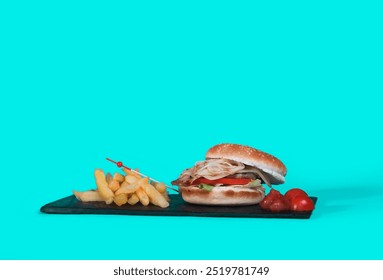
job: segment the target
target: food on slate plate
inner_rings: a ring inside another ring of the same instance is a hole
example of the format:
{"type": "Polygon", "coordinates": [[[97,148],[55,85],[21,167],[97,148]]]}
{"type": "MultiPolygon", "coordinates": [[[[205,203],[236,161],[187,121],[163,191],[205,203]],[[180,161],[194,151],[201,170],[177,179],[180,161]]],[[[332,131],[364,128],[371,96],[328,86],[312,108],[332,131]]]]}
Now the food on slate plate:
{"type": "Polygon", "coordinates": [[[97,190],[91,190],[83,192],[73,191],[74,194],[79,201],[88,202],[102,201],[108,204],[114,203],[119,206],[127,204],[134,205],[139,202],[143,205],[146,206],[151,203],[160,207],[165,208],[169,206],[169,201],[170,201],[165,184],[159,183],[149,182],[149,178],[141,176],[123,167],[124,175],[116,172],[113,176],[109,173],[105,175],[103,171],[97,168],[94,173],[96,181],[97,190]]]}
{"type": "Polygon", "coordinates": [[[284,195],[289,202],[295,197],[298,196],[308,196],[306,192],[301,189],[297,188],[293,188],[295,189],[291,189],[286,192],[285,195],[284,195]]]}
{"type": "Polygon", "coordinates": [[[285,166],[280,160],[273,156],[251,147],[235,144],[219,144],[209,149],[206,154],[206,160],[197,162],[194,166],[183,171],[177,180],[172,182],[173,185],[177,185],[184,200],[192,204],[215,205],[251,205],[256,204],[262,201],[265,195],[265,188],[260,184],[264,183],[269,186],[284,183],[287,170],[285,166]]]}
{"type": "Polygon", "coordinates": [[[269,193],[260,203],[260,207],[265,210],[273,212],[280,212],[292,210],[293,211],[312,211],[314,208],[314,203],[307,194],[307,193],[300,189],[295,188],[286,192],[283,196],[279,191],[272,189],[269,193]]]}

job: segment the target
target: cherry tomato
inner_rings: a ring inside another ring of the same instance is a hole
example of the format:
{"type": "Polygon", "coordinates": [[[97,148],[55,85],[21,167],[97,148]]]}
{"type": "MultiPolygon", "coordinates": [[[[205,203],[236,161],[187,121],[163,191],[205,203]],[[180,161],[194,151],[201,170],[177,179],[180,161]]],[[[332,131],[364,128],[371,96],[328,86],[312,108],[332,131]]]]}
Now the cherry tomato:
{"type": "Polygon", "coordinates": [[[289,206],[283,198],[276,198],[272,203],[269,208],[271,212],[278,212],[287,211],[291,208],[289,206]]]}
{"type": "Polygon", "coordinates": [[[283,198],[282,194],[278,191],[273,189],[271,189],[269,193],[260,203],[260,207],[265,210],[270,210],[270,207],[273,202],[277,199],[281,199],[283,198]]]}
{"type": "Polygon", "coordinates": [[[269,196],[272,198],[274,198],[274,199],[283,197],[281,193],[278,191],[274,189],[271,189],[268,195],[269,196]]]}
{"type": "Polygon", "coordinates": [[[270,206],[273,202],[274,198],[268,195],[260,202],[260,207],[265,210],[270,210],[269,208],[270,206]]]}
{"type": "Polygon", "coordinates": [[[288,201],[291,201],[294,197],[299,196],[304,196],[308,197],[307,193],[302,190],[298,188],[293,188],[295,189],[290,189],[290,190],[286,192],[284,196],[286,197],[288,201]]]}
{"type": "Polygon", "coordinates": [[[312,211],[314,208],[314,204],[312,200],[306,195],[298,195],[291,199],[290,204],[290,206],[291,210],[296,211],[312,211]]]}

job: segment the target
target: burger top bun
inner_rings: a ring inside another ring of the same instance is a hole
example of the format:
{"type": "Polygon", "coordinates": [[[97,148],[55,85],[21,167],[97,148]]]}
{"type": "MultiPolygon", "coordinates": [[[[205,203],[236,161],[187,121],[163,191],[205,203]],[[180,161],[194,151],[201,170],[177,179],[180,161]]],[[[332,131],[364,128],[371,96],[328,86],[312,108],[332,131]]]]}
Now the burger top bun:
{"type": "Polygon", "coordinates": [[[287,171],[286,167],[280,160],[273,156],[269,154],[248,146],[241,145],[235,144],[218,144],[209,149],[206,154],[207,159],[221,158],[233,160],[244,163],[246,165],[255,167],[261,170],[265,173],[269,175],[272,184],[281,184],[285,182],[285,178],[287,171]]]}

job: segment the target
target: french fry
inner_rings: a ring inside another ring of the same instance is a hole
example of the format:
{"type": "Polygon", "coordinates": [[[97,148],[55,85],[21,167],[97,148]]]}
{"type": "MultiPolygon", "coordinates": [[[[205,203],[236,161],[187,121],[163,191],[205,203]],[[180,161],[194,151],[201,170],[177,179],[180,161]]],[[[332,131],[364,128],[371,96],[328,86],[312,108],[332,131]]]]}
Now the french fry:
{"type": "Polygon", "coordinates": [[[97,191],[92,190],[81,192],[73,190],[73,193],[78,200],[85,202],[89,202],[104,201],[104,200],[97,191]]]}
{"type": "Polygon", "coordinates": [[[138,179],[138,178],[132,175],[129,175],[125,176],[125,182],[130,183],[128,184],[132,184],[135,183],[138,179]]]}
{"type": "Polygon", "coordinates": [[[73,190],[73,193],[78,200],[86,202],[90,202],[103,201],[107,204],[114,203],[119,206],[126,204],[134,205],[140,202],[143,206],[147,206],[151,203],[157,206],[164,208],[169,206],[169,198],[166,187],[163,183],[149,182],[149,177],[143,177],[132,170],[126,168],[122,168],[126,175],[123,175],[117,172],[113,175],[110,173],[105,174],[103,170],[99,169],[95,169],[94,173],[97,189],[98,190],[92,190],[81,192],[73,190]]]}
{"type": "Polygon", "coordinates": [[[116,195],[123,193],[130,194],[136,192],[136,190],[141,186],[139,185],[145,184],[148,182],[148,178],[141,178],[141,179],[136,181],[135,183],[131,184],[129,184],[125,181],[122,183],[120,189],[119,188],[116,192],[116,195]]]}
{"type": "Polygon", "coordinates": [[[124,167],[122,167],[122,171],[127,175],[132,175],[130,174],[134,172],[131,172],[131,170],[124,167]]]}
{"type": "Polygon", "coordinates": [[[129,197],[128,202],[128,204],[133,205],[134,205],[139,202],[139,199],[136,193],[134,193],[129,197]]]}
{"type": "Polygon", "coordinates": [[[100,195],[104,200],[107,203],[105,204],[110,204],[113,202],[114,194],[109,188],[106,179],[105,175],[103,171],[99,169],[96,169],[94,173],[96,181],[97,189],[100,195]]]}
{"type": "Polygon", "coordinates": [[[164,183],[158,183],[154,185],[158,192],[159,191],[161,193],[162,193],[166,192],[166,188],[164,183]]]}
{"type": "Polygon", "coordinates": [[[150,184],[143,184],[145,185],[141,185],[141,187],[146,193],[149,198],[151,203],[155,205],[162,207],[160,208],[165,208],[169,206],[169,204],[166,200],[157,189],[150,184]]]}
{"type": "Polygon", "coordinates": [[[170,202],[171,201],[169,195],[168,197],[168,192],[165,192],[161,194],[163,196],[167,202],[170,202]]]}
{"type": "Polygon", "coordinates": [[[116,205],[121,206],[127,203],[128,201],[128,195],[126,194],[119,194],[114,197],[114,200],[113,200],[116,205]]]}
{"type": "Polygon", "coordinates": [[[120,183],[121,183],[125,180],[124,176],[116,172],[115,171],[113,178],[113,180],[115,180],[119,182],[120,183]]]}
{"type": "Polygon", "coordinates": [[[112,177],[111,173],[108,172],[105,177],[106,177],[106,180],[109,185],[110,183],[113,179],[113,175],[112,177]]]}
{"type": "Polygon", "coordinates": [[[124,167],[122,167],[123,172],[127,175],[129,175],[130,170],[124,167]]]}
{"type": "Polygon", "coordinates": [[[159,183],[151,182],[152,186],[153,184],[154,186],[161,194],[165,199],[168,202],[170,202],[170,197],[168,195],[167,189],[164,183],[159,183]]]}
{"type": "Polygon", "coordinates": [[[139,186],[135,183],[136,184],[128,184],[127,182],[123,182],[120,187],[116,192],[116,195],[123,194],[130,194],[135,192],[139,186]]]}
{"type": "Polygon", "coordinates": [[[140,186],[136,191],[136,193],[142,205],[146,206],[149,205],[150,200],[149,199],[148,195],[145,192],[140,186]]]}
{"type": "MultiPolygon", "coordinates": [[[[141,176],[140,175],[136,173],[131,171],[131,170],[128,169],[123,167],[122,169],[125,174],[127,175],[131,175],[139,179],[141,179],[141,176]]],[[[136,168],[135,171],[139,172],[139,169],[136,168]]]]}
{"type": "Polygon", "coordinates": [[[110,189],[114,192],[116,192],[120,187],[120,183],[116,180],[113,179],[108,185],[109,189],[110,189]]]}

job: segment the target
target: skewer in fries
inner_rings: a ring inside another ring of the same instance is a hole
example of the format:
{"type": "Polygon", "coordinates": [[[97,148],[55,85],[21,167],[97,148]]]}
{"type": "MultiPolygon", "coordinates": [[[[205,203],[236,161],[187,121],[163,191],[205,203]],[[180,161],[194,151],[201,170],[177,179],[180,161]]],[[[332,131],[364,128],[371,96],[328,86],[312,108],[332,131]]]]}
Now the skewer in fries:
{"type": "Polygon", "coordinates": [[[170,200],[167,191],[166,185],[162,183],[159,183],[149,180],[149,177],[143,177],[129,169],[123,167],[124,175],[116,172],[113,176],[109,173],[105,174],[102,169],[96,169],[94,173],[97,189],[98,190],[92,190],[81,192],[77,191],[73,191],[73,193],[77,199],[83,202],[105,202],[106,204],[110,204],[114,203],[118,206],[129,205],[135,205],[140,202],[142,205],[147,206],[151,204],[164,208],[168,207],[170,200]]]}

